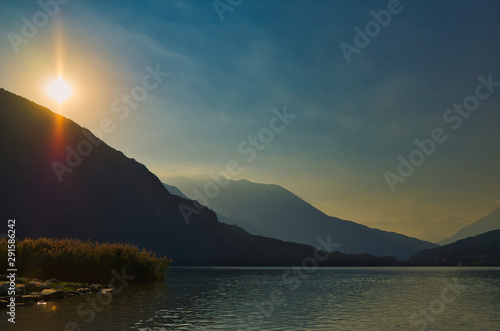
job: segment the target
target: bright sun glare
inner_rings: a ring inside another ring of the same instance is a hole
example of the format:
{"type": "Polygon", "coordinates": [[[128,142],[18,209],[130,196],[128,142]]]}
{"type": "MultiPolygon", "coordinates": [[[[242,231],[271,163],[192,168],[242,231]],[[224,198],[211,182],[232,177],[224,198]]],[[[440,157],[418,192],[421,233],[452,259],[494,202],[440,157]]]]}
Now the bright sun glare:
{"type": "Polygon", "coordinates": [[[55,99],[60,103],[61,103],[65,100],[71,96],[72,92],[71,86],[67,83],[64,81],[62,77],[58,77],[58,79],[52,82],[48,87],[48,91],[49,95],[55,99]]]}

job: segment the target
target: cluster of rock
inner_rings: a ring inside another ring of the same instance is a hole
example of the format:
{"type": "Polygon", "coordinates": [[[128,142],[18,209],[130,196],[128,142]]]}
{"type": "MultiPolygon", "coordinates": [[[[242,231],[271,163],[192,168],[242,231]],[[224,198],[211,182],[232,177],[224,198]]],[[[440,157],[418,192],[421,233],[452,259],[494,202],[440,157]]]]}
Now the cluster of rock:
{"type": "MultiPolygon", "coordinates": [[[[16,278],[15,298],[16,306],[31,305],[64,298],[69,297],[83,295],[100,292],[104,294],[109,293],[114,293],[115,289],[108,285],[93,284],[73,283],[63,283],[56,279],[51,279],[44,281],[32,278],[16,278]]],[[[7,304],[11,301],[9,293],[10,282],[1,280],[6,278],[0,275],[0,308],[7,308],[7,304]]]]}

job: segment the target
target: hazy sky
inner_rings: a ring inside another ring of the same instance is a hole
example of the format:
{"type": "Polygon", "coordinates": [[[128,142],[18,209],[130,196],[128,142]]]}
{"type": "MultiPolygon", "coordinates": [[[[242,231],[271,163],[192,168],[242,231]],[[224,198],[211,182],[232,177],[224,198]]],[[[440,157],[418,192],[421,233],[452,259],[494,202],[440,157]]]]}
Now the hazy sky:
{"type": "Polygon", "coordinates": [[[37,1],[0,1],[0,86],[60,113],[95,132],[104,117],[112,121],[114,129],[102,137],[108,144],[141,162],[163,179],[176,175],[190,175],[222,170],[232,160],[239,162],[244,171],[232,178],[282,185],[330,215],[362,222],[378,220],[410,220],[422,217],[437,219],[455,215],[475,220],[500,207],[500,129],[500,50],[500,1],[494,1],[288,1],[225,0],[218,2],[218,13],[212,1],[66,1],[42,0],[49,14],[45,14],[37,1]],[[59,71],[72,86],[75,94],[60,107],[46,93],[46,85],[57,76],[59,71]],[[407,159],[413,151],[413,162],[420,163],[407,178],[398,173],[399,155],[407,159]],[[426,144],[428,156],[417,150],[415,140],[426,141],[435,129],[435,150],[426,144]],[[288,114],[297,115],[284,126],[270,120],[285,108],[288,114]],[[249,136],[258,136],[255,158],[249,161],[249,136]],[[392,176],[394,193],[384,175],[388,171],[400,178],[392,176]],[[156,81],[148,72],[159,70],[156,81]],[[137,99],[124,100],[132,91],[137,99]],[[149,91],[142,88],[145,76],[149,91]]]}

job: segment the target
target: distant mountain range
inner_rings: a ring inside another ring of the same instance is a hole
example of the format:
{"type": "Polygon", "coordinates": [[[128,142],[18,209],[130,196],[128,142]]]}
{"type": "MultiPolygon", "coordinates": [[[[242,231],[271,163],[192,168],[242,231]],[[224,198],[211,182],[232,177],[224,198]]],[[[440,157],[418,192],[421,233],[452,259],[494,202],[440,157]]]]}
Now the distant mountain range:
{"type": "MultiPolygon", "coordinates": [[[[217,265],[280,266],[301,265],[304,260],[315,256],[315,247],[252,235],[237,226],[220,223],[215,213],[204,207],[189,217],[189,225],[178,206],[193,205],[193,201],[169,193],[160,180],[143,165],[107,145],[88,130],[65,118],[21,97],[0,88],[0,220],[16,219],[16,238],[33,237],[67,237],[105,242],[131,243],[173,259],[173,265],[217,265]]],[[[370,255],[346,255],[333,251],[329,258],[323,261],[318,261],[318,265],[382,265],[385,261],[370,255]]],[[[324,240],[323,245],[314,244],[321,250],[334,251],[325,234],[321,234],[324,240]]]]}
{"type": "Polygon", "coordinates": [[[364,223],[365,225],[383,230],[396,232],[420,239],[436,243],[449,237],[465,226],[472,222],[463,218],[462,218],[452,216],[436,221],[431,220],[427,218],[422,218],[410,221],[403,222],[399,222],[377,221],[368,223],[364,223]]]}
{"type": "MultiPolygon", "coordinates": [[[[357,223],[329,216],[325,214],[286,189],[277,185],[259,184],[244,180],[235,181],[231,180],[226,188],[221,188],[216,196],[208,200],[208,207],[212,209],[217,213],[225,216],[224,221],[237,225],[251,232],[287,241],[314,245],[318,236],[330,235],[333,241],[339,244],[338,250],[345,253],[354,254],[366,253],[381,257],[386,256],[394,256],[398,259],[407,259],[414,254],[423,249],[438,247],[438,245],[400,234],[371,228],[357,223]]],[[[177,177],[169,178],[167,182],[179,189],[193,200],[197,192],[203,192],[206,185],[214,180],[209,176],[198,176],[193,178],[177,177]]]]}
{"type": "MultiPolygon", "coordinates": [[[[219,221],[228,224],[237,225],[241,227],[251,234],[254,234],[264,236],[264,233],[260,230],[254,227],[250,224],[246,222],[229,218],[219,213],[216,213],[217,217],[219,221]]],[[[171,194],[179,196],[186,199],[190,199],[188,197],[181,192],[181,190],[174,186],[163,183],[164,186],[171,194]]]]}
{"type": "Polygon", "coordinates": [[[424,250],[418,253],[410,259],[410,263],[418,265],[435,266],[500,266],[500,230],[495,230],[471,237],[437,248],[428,250],[424,250]]]}
{"type": "MultiPolygon", "coordinates": [[[[449,259],[450,263],[496,263],[497,232],[466,240],[467,250],[462,250],[463,241],[434,250],[437,245],[396,233],[380,230],[326,215],[284,188],[276,185],[254,183],[244,180],[232,181],[214,197],[208,199],[207,208],[198,209],[190,216],[188,225],[179,206],[199,206],[187,197],[194,198],[193,188],[197,186],[201,193],[211,178],[168,178],[165,185],[143,165],[108,146],[85,128],[30,101],[0,88],[0,219],[16,218],[16,237],[69,237],[102,241],[128,242],[174,259],[174,265],[214,265],[283,266],[298,265],[315,254],[315,247],[341,250],[333,253],[319,265],[384,265],[393,260],[381,256],[395,256],[402,261],[413,255],[412,263],[427,263],[449,259]],[[318,237],[340,245],[318,246],[318,237]]],[[[440,243],[444,244],[500,228],[500,208],[487,216],[462,228],[454,235],[440,243]]],[[[405,225],[417,229],[416,223],[439,226],[432,228],[433,235],[440,235],[443,226],[456,227],[468,221],[453,216],[440,221],[419,220],[405,225]]]]}
{"type": "Polygon", "coordinates": [[[441,241],[437,244],[445,245],[456,241],[462,239],[469,237],[478,235],[489,231],[496,230],[500,230],[500,209],[497,209],[488,215],[480,219],[473,223],[462,228],[456,233],[451,237],[441,241]]]}

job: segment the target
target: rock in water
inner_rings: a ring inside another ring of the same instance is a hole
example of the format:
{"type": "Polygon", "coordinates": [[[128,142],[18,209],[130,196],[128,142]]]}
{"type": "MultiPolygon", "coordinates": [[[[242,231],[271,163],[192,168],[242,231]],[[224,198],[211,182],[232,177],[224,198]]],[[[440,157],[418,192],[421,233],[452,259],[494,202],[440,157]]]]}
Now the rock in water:
{"type": "Polygon", "coordinates": [[[31,281],[25,284],[25,288],[26,292],[40,292],[46,289],[49,289],[51,285],[43,283],[34,281],[31,281]]]}
{"type": "Polygon", "coordinates": [[[51,301],[57,299],[61,299],[65,297],[65,292],[61,290],[48,289],[44,289],[41,293],[42,296],[45,301],[51,301]]]}
{"type": "Polygon", "coordinates": [[[23,295],[22,298],[22,302],[26,303],[30,302],[34,303],[35,302],[41,301],[43,299],[42,295],[38,294],[33,294],[29,295],[23,295]]]}

